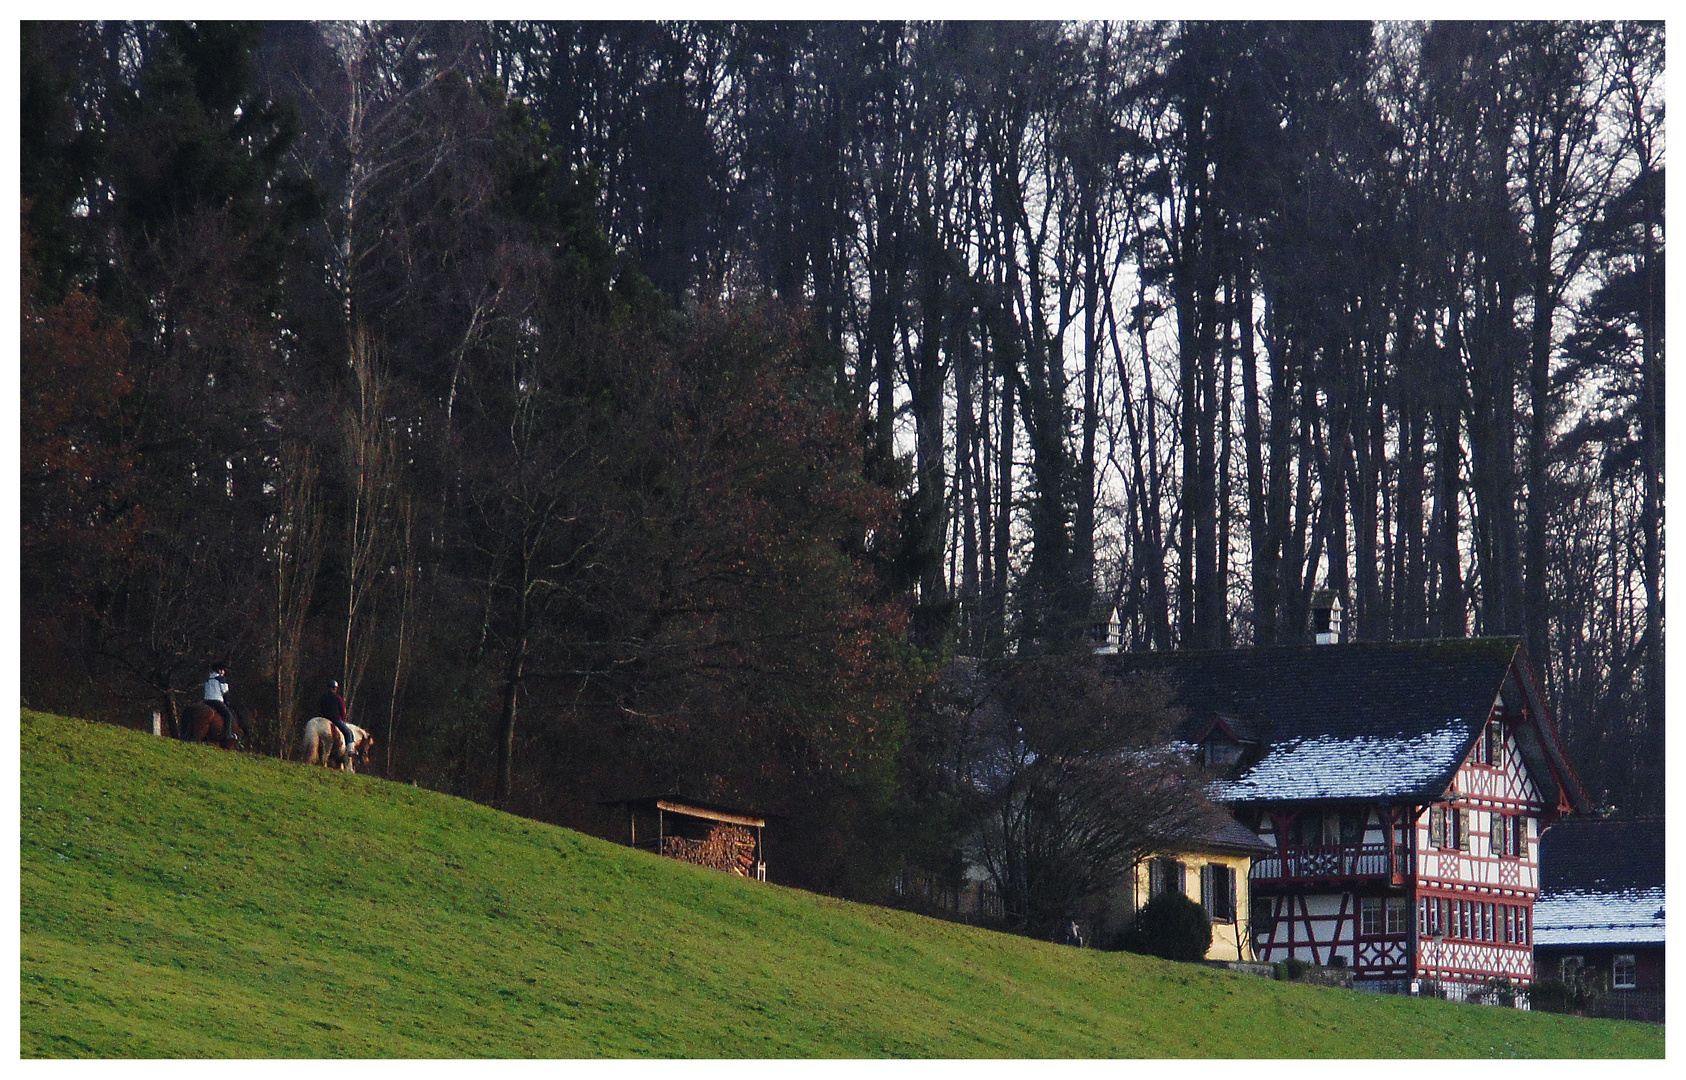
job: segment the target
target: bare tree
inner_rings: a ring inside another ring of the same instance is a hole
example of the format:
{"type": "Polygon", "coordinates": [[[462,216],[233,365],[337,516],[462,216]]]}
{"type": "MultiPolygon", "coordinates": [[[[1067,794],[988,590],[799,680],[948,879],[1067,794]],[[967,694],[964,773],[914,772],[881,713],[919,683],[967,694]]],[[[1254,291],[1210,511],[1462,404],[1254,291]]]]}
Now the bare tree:
{"type": "Polygon", "coordinates": [[[319,469],[309,446],[300,446],[285,454],[280,471],[281,486],[269,541],[274,592],[273,624],[276,692],[275,733],[270,751],[285,757],[289,744],[288,725],[299,717],[301,656],[306,621],[315,593],[316,578],[327,540],[327,522],[319,485],[319,469]]]}
{"type": "Polygon", "coordinates": [[[984,702],[972,720],[980,728],[969,773],[981,809],[973,848],[1015,921],[1033,936],[1049,936],[1079,911],[1082,905],[1121,884],[1138,859],[1177,844],[1222,814],[1205,797],[1203,780],[1193,762],[1171,745],[1171,731],[1180,718],[1168,687],[1153,677],[1122,680],[1107,671],[1101,658],[1065,655],[1006,662],[992,676],[984,702]]]}

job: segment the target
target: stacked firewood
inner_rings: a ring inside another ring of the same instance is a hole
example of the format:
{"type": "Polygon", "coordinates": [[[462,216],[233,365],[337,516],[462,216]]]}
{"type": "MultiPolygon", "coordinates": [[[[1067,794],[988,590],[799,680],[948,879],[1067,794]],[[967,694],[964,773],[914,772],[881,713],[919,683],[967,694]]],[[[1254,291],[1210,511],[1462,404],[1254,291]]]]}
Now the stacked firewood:
{"type": "Polygon", "coordinates": [[[754,876],[756,847],[754,836],[749,829],[727,825],[714,825],[705,839],[691,839],[674,836],[664,838],[663,853],[672,858],[744,876],[754,876]]]}

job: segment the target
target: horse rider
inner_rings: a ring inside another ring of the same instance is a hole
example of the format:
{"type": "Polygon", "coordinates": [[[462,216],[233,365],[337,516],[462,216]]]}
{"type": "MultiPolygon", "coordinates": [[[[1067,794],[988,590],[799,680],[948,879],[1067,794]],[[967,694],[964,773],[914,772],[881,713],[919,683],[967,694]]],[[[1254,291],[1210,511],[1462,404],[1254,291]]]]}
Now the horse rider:
{"type": "Polygon", "coordinates": [[[238,733],[235,729],[234,718],[225,700],[229,691],[225,665],[219,663],[213,666],[204,685],[203,702],[221,717],[224,726],[225,740],[238,741],[238,733]]]}
{"type": "Polygon", "coordinates": [[[340,692],[340,685],[337,680],[331,680],[328,688],[319,700],[318,713],[333,723],[340,731],[344,737],[346,750],[349,755],[355,741],[348,722],[347,706],[340,692]]]}

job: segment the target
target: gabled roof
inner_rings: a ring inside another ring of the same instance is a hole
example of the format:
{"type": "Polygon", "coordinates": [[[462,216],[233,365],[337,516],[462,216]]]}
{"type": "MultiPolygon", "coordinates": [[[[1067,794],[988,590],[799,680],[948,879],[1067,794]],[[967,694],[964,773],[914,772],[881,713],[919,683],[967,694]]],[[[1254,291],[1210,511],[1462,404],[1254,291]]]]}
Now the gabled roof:
{"type": "MultiPolygon", "coordinates": [[[[1178,737],[1192,742],[1210,730],[1213,714],[1235,719],[1264,745],[1262,756],[1249,755],[1216,794],[1233,803],[1355,800],[1428,801],[1442,796],[1506,686],[1529,701],[1536,718],[1543,712],[1519,638],[1479,638],[1428,641],[1291,646],[1248,649],[1123,654],[1111,660],[1118,672],[1160,672],[1172,686],[1187,716],[1178,737]]],[[[1523,739],[1523,757],[1546,799],[1556,801],[1563,776],[1571,802],[1580,810],[1586,804],[1546,723],[1544,738],[1523,739]]]]}

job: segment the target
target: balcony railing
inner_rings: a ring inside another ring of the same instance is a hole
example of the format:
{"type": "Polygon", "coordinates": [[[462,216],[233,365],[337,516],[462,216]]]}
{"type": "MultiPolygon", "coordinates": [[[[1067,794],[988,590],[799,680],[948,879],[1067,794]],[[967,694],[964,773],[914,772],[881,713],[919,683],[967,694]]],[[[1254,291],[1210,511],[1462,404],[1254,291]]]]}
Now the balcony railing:
{"type": "Polygon", "coordinates": [[[1396,879],[1413,873],[1412,854],[1408,851],[1392,849],[1383,844],[1287,847],[1280,854],[1254,859],[1249,879],[1258,882],[1369,878],[1396,879]]]}

